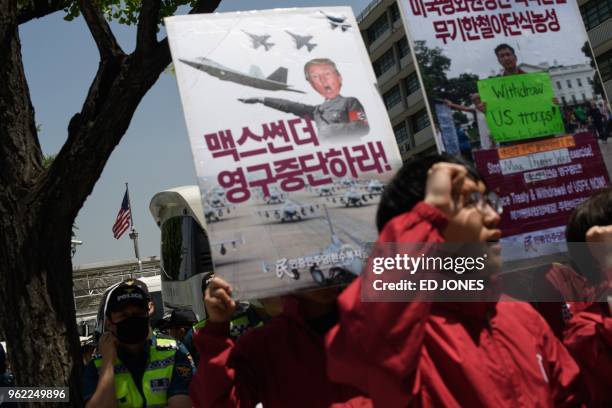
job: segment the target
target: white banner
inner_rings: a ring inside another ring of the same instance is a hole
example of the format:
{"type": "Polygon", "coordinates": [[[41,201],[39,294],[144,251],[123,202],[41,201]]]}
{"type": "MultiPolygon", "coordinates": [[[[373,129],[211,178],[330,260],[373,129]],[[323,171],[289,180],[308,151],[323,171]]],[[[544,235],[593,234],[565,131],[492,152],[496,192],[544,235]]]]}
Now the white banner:
{"type": "Polygon", "coordinates": [[[363,244],[376,240],[375,213],[384,184],[402,164],[387,113],[375,85],[376,80],[351,9],[347,7],[293,9],[181,16],[166,19],[166,25],[198,178],[216,272],[234,286],[235,296],[244,299],[272,296],[320,285],[330,285],[344,281],[361,270],[360,250],[363,244]]]}

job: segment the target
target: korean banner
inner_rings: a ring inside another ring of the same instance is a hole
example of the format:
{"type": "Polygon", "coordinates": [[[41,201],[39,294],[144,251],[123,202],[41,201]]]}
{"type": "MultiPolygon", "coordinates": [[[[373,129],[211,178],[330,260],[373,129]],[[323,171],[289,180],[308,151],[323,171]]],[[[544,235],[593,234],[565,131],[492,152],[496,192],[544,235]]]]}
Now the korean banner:
{"type": "Polygon", "coordinates": [[[597,191],[609,185],[609,178],[597,139],[606,139],[611,130],[612,116],[588,38],[575,0],[398,0],[426,100],[426,104],[439,150],[456,155],[458,145],[459,154],[474,162],[492,190],[496,190],[505,206],[501,225],[503,236],[504,257],[512,259],[527,258],[557,251],[563,248],[565,224],[573,209],[597,191]],[[580,155],[588,149],[589,157],[580,155]]]}
{"type": "Polygon", "coordinates": [[[376,240],[375,213],[385,184],[402,163],[386,111],[375,86],[376,81],[352,11],[347,7],[328,8],[293,9],[181,16],[166,19],[169,40],[198,179],[216,273],[232,284],[237,298],[247,299],[279,295],[304,289],[346,282],[362,270],[364,244],[376,240]]]}
{"type": "MultiPolygon", "coordinates": [[[[461,145],[474,149],[495,147],[500,142],[509,142],[556,135],[571,134],[589,129],[598,134],[602,133],[611,114],[585,29],[575,0],[398,0],[417,65],[417,69],[427,97],[427,106],[436,131],[441,132],[439,122],[433,106],[437,103],[444,103],[453,110],[456,127],[464,130],[470,142],[461,145]]],[[[464,154],[470,157],[470,152],[464,147],[464,154]]]]}

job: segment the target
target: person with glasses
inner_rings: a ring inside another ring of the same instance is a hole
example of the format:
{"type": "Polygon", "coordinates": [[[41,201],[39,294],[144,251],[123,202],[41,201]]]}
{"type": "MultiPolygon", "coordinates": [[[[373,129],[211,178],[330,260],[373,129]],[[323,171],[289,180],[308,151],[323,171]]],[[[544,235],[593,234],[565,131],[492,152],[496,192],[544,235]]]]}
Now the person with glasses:
{"type": "MultiPolygon", "coordinates": [[[[425,407],[452,406],[472,407],[565,406],[579,405],[583,399],[578,366],[539,314],[527,303],[499,298],[495,301],[434,302],[430,299],[407,302],[364,301],[361,296],[368,293],[372,271],[367,268],[339,297],[339,322],[328,334],[326,339],[328,376],[331,380],[356,387],[371,398],[375,406],[396,407],[416,406],[425,407]]],[[[487,261],[487,272],[494,274],[501,269],[501,257],[498,242],[502,234],[498,226],[502,209],[496,196],[488,191],[484,181],[472,166],[461,160],[447,155],[425,156],[408,160],[386,187],[377,212],[377,225],[380,232],[377,248],[387,248],[394,243],[426,243],[423,248],[434,248],[433,244],[492,243],[487,261]]]]}

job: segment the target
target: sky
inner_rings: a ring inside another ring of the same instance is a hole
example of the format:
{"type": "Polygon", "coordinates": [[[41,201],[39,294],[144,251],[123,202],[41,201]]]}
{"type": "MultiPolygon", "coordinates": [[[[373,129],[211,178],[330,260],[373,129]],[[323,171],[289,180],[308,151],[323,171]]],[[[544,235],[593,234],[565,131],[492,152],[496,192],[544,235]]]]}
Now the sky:
{"type": "MultiPolygon", "coordinates": [[[[145,96],[138,108],[125,135],[110,157],[103,172],[75,220],[77,239],[83,241],[73,259],[73,266],[106,261],[134,259],[134,247],[126,232],[118,241],[114,239],[111,229],[119,210],[127,181],[129,185],[134,223],[139,234],[139,246],[141,259],[159,255],[159,230],[149,211],[149,203],[154,194],[173,187],[196,184],[196,177],[175,76],[164,73],[145,96]]],[[[99,53],[82,17],[70,22],[64,21],[62,11],[46,17],[20,26],[23,61],[37,122],[40,127],[39,139],[45,155],[57,154],[66,139],[68,123],[71,117],[80,110],[99,63],[99,53]]],[[[350,5],[357,16],[371,0],[223,0],[217,12],[260,9],[350,5]]],[[[112,29],[125,52],[132,52],[135,43],[135,28],[112,24],[112,29]]]]}

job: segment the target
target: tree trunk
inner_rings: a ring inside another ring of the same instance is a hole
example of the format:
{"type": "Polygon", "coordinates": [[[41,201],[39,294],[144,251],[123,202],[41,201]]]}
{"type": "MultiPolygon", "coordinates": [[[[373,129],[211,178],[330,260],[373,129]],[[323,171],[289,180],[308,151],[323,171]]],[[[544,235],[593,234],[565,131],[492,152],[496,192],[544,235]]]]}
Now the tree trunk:
{"type": "MultiPolygon", "coordinates": [[[[57,228],[52,235],[33,225],[28,217],[34,213],[30,211],[21,211],[18,217],[13,218],[12,225],[8,226],[11,235],[19,238],[7,241],[5,228],[0,236],[3,258],[10,261],[3,263],[2,275],[6,276],[9,284],[3,287],[2,301],[10,312],[3,315],[2,324],[9,348],[8,353],[11,365],[16,375],[16,384],[22,386],[68,386],[70,390],[70,401],[72,406],[81,406],[80,383],[82,368],[78,335],[75,322],[75,313],[72,288],[70,248],[70,228],[63,227],[64,222],[47,220],[57,228]]],[[[7,220],[3,216],[3,228],[7,220]]]]}
{"type": "Polygon", "coordinates": [[[19,386],[70,386],[70,401],[77,406],[82,405],[79,390],[81,366],[76,359],[79,355],[79,345],[75,322],[75,314],[72,291],[70,248],[71,221],[67,219],[46,219],[43,204],[37,200],[40,196],[39,182],[44,173],[42,155],[36,134],[34,114],[22,65],[15,2],[0,0],[0,78],[0,153],[0,260],[0,324],[8,346],[8,356],[19,386]]]}
{"type": "MultiPolygon", "coordinates": [[[[156,37],[161,0],[146,0],[142,2],[142,12],[139,18],[136,50],[130,56],[123,53],[96,3],[90,0],[79,0],[80,8],[100,52],[100,64],[80,113],[76,114],[68,124],[68,139],[48,170],[42,164],[43,159],[36,131],[34,113],[23,68],[17,25],[64,8],[66,0],[55,0],[28,2],[17,12],[17,0],[0,0],[0,121],[0,331],[6,338],[9,358],[18,386],[68,386],[71,406],[83,406],[80,390],[82,366],[75,316],[70,248],[71,231],[75,217],[96,183],[110,155],[125,133],[141,100],[170,62],[167,40],[157,42],[156,37]]],[[[221,0],[200,0],[191,12],[213,12],[221,0]]]]}

